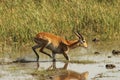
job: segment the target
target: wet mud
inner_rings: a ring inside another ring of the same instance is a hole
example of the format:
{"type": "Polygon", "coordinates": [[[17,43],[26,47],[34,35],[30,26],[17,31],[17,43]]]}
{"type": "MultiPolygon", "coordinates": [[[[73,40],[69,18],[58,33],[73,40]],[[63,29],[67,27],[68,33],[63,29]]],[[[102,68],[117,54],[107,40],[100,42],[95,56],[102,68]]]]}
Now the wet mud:
{"type": "MultiPolygon", "coordinates": [[[[69,55],[71,59],[69,62],[65,60],[63,56],[61,56],[57,55],[57,60],[56,62],[52,62],[52,59],[51,59],[40,54],[40,58],[39,62],[34,61],[37,59],[33,56],[30,56],[22,58],[16,58],[16,60],[8,59],[10,58],[4,59],[0,59],[0,80],[120,80],[120,55],[115,54],[115,56],[112,51],[112,50],[117,49],[115,50],[119,50],[119,43],[118,45],[117,43],[118,47],[112,47],[113,45],[111,47],[109,46],[104,46],[104,43],[103,46],[94,46],[96,45],[100,45],[95,43],[96,44],[90,45],[90,46],[87,50],[82,48],[79,48],[72,51],[71,52],[69,55]]],[[[110,45],[109,43],[108,45],[110,45]]]]}

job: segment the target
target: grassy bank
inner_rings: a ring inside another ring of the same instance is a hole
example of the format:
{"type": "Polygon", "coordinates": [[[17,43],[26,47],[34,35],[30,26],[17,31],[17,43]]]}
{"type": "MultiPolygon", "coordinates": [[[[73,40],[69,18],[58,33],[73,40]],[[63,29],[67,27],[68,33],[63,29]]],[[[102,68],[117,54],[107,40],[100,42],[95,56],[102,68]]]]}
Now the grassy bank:
{"type": "Polygon", "coordinates": [[[0,0],[0,41],[2,42],[6,42],[9,44],[14,42],[23,43],[28,43],[32,41],[32,39],[36,33],[43,31],[54,33],[61,36],[65,37],[65,36],[69,39],[75,38],[74,37],[72,31],[73,29],[77,29],[84,35],[89,39],[92,38],[96,37],[102,39],[102,40],[113,39],[120,39],[120,9],[119,11],[120,4],[119,6],[120,2],[119,0],[0,0]]]}

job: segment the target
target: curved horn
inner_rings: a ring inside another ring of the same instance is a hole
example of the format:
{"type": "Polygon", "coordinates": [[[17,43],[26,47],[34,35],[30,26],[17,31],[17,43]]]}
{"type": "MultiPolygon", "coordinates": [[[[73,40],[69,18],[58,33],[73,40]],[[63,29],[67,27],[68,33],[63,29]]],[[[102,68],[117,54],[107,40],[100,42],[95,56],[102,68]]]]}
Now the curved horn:
{"type": "Polygon", "coordinates": [[[78,33],[79,32],[73,31],[74,32],[76,36],[80,37],[78,33]]]}
{"type": "Polygon", "coordinates": [[[82,35],[77,31],[77,32],[82,39],[83,40],[84,39],[82,35]]]}

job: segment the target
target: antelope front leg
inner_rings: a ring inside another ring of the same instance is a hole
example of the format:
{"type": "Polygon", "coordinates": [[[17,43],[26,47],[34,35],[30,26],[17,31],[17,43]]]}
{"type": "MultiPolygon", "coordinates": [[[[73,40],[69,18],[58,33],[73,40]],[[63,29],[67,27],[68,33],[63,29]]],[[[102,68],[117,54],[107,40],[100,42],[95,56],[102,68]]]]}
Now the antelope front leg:
{"type": "Polygon", "coordinates": [[[69,57],[68,57],[67,53],[63,53],[63,54],[66,59],[66,60],[70,61],[69,57]]]}

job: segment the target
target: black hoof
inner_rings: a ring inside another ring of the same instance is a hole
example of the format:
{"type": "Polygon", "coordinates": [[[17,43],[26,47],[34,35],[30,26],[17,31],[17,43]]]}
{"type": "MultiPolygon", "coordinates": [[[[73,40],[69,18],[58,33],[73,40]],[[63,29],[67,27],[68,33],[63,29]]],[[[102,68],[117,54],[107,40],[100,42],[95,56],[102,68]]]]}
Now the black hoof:
{"type": "Polygon", "coordinates": [[[56,59],[53,59],[53,62],[56,62],[56,59]]]}

